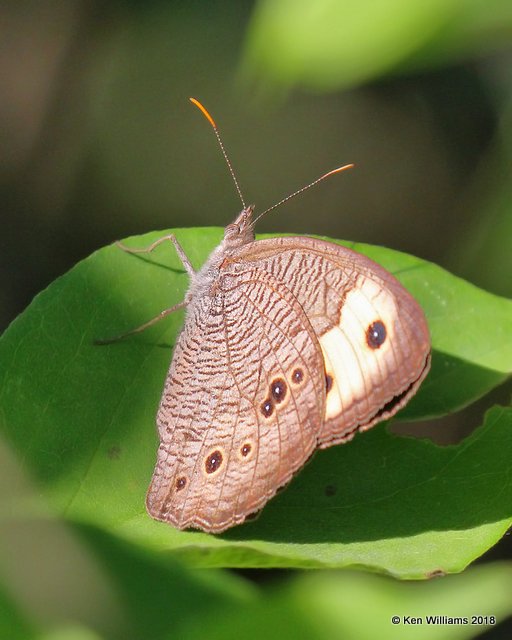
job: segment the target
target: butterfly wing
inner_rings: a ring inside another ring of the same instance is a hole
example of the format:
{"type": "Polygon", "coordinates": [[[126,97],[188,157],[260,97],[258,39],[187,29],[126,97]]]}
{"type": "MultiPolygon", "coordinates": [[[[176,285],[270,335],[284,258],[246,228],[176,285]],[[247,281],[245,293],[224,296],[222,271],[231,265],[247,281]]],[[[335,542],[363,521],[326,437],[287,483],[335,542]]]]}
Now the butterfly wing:
{"type": "Polygon", "coordinates": [[[370,259],[336,244],[308,237],[289,237],[257,241],[241,249],[233,259],[242,269],[252,264],[272,275],[278,281],[283,282],[300,304],[311,324],[321,347],[324,363],[327,393],[323,426],[319,434],[319,447],[325,447],[350,439],[357,430],[363,430],[395,414],[413,395],[429,370],[430,360],[430,337],[425,317],[418,303],[392,275],[370,259]]]}
{"type": "Polygon", "coordinates": [[[316,447],[325,412],[325,381],[321,348],[300,304],[285,286],[269,273],[251,265],[246,269],[235,265],[236,275],[227,272],[216,282],[214,294],[198,296],[188,308],[186,322],[177,344],[157,417],[160,439],[157,462],[147,497],[147,507],[150,514],[179,528],[195,527],[210,532],[219,532],[242,521],[250,514],[260,509],[309,457],[316,447]]]}

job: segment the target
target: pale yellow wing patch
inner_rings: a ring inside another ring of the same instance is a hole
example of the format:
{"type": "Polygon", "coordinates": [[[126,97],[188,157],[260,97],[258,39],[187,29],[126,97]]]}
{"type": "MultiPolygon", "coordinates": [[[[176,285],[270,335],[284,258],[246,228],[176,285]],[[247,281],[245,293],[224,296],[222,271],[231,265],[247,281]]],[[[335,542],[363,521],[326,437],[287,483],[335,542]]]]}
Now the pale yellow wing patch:
{"type": "Polygon", "coordinates": [[[332,386],[327,394],[325,420],[330,420],[342,415],[345,421],[362,423],[374,413],[381,401],[379,392],[391,376],[396,378],[397,362],[396,351],[398,347],[395,338],[398,315],[397,303],[391,291],[383,288],[368,278],[360,277],[354,288],[347,293],[340,311],[338,324],[319,337],[326,367],[326,374],[332,378],[332,386]],[[385,327],[385,340],[378,346],[371,346],[368,339],[368,331],[374,322],[380,322],[385,327]]]}

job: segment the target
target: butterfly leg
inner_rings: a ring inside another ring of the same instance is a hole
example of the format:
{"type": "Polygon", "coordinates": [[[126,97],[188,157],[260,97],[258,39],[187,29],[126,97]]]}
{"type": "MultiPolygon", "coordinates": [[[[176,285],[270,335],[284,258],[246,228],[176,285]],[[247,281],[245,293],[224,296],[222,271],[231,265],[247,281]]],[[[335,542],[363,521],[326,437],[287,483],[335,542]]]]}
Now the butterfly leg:
{"type": "Polygon", "coordinates": [[[114,343],[122,340],[127,337],[141,332],[148,328],[167,316],[176,311],[185,307],[186,307],[188,301],[186,299],[169,308],[162,311],[155,317],[132,330],[111,338],[97,340],[93,341],[95,345],[105,345],[114,343]]]}
{"type": "Polygon", "coordinates": [[[172,242],[181,261],[184,267],[191,278],[195,276],[195,271],[186,254],[174,234],[169,234],[158,239],[149,246],[145,248],[130,248],[118,241],[115,243],[119,248],[128,253],[138,254],[143,253],[150,253],[159,245],[168,240],[172,242]]]}
{"type": "MultiPolygon", "coordinates": [[[[195,276],[195,271],[183,249],[174,235],[175,234],[169,234],[158,239],[149,246],[145,248],[131,248],[118,241],[115,243],[119,248],[128,253],[138,254],[143,253],[150,253],[159,245],[168,240],[172,242],[184,267],[191,278],[195,276]]],[[[105,345],[114,343],[122,340],[127,337],[141,332],[148,328],[172,313],[178,310],[186,307],[189,301],[186,296],[185,299],[169,308],[162,311],[156,316],[143,324],[129,331],[114,337],[105,339],[99,339],[94,341],[94,345],[105,345]]]]}

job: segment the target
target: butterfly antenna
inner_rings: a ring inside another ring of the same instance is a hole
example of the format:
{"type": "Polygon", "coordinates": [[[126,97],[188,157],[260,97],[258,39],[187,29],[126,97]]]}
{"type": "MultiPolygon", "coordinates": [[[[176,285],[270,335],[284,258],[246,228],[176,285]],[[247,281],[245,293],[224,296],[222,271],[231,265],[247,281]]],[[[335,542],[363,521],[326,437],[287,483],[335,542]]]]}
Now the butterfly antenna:
{"type": "Polygon", "coordinates": [[[252,227],[264,216],[270,212],[296,196],[316,185],[327,178],[335,174],[340,173],[355,166],[353,163],[351,163],[332,170],[324,174],[312,182],[292,193],[281,200],[258,215],[252,223],[252,227]]]}
{"type": "Polygon", "coordinates": [[[224,146],[217,126],[213,118],[204,106],[195,98],[192,97],[188,99],[201,111],[212,127],[232,177],[238,194],[245,210],[246,206],[237,178],[224,146]]]}

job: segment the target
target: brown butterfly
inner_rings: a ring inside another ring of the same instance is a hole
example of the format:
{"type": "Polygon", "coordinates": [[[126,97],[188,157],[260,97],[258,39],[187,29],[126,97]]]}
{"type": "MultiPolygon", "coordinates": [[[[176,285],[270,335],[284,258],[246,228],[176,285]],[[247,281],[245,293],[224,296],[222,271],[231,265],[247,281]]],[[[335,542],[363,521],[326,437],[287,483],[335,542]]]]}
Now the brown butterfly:
{"type": "MultiPolygon", "coordinates": [[[[255,240],[253,206],[245,206],[234,222],[225,228],[224,239],[196,273],[174,235],[159,239],[147,252],[165,240],[172,240],[191,279],[184,301],[160,314],[159,318],[186,306],[186,318],[174,351],[157,416],[160,447],[146,502],[149,514],[180,529],[192,527],[216,533],[238,524],[257,511],[302,467],[316,449],[346,442],[358,432],[394,415],[414,395],[430,367],[430,337],[425,317],[418,303],[390,273],[365,256],[333,243],[302,236],[255,240]]],[[[201,104],[192,99],[211,122],[234,178],[214,121],[201,104]]],[[[346,168],[340,167],[304,188],[346,168]]],[[[154,320],[135,330],[147,328],[154,320]]]]}

